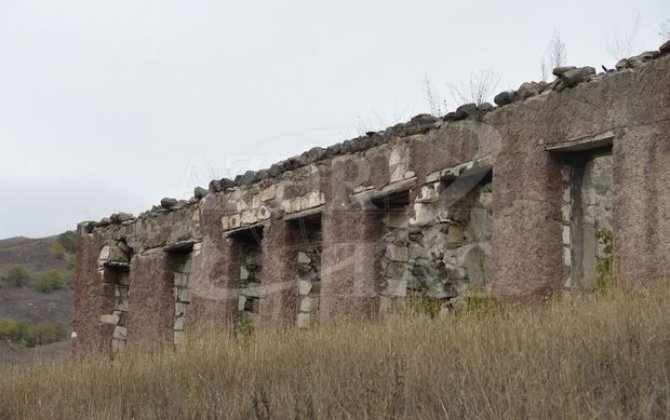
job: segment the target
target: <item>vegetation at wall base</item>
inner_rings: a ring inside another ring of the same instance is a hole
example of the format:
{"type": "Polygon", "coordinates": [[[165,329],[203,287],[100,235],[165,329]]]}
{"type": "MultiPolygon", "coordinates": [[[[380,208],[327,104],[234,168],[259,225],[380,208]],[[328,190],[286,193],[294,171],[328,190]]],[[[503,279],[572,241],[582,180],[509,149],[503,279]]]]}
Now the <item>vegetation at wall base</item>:
{"type": "Polygon", "coordinates": [[[614,259],[613,255],[614,245],[614,237],[612,231],[605,229],[599,229],[596,233],[596,238],[603,247],[603,251],[604,255],[596,258],[596,265],[597,273],[596,286],[599,291],[606,291],[611,287],[613,282],[613,263],[614,259]]]}
{"type": "Polygon", "coordinates": [[[250,339],[253,335],[255,331],[255,327],[254,323],[250,319],[243,315],[238,322],[237,333],[237,337],[242,340],[246,340],[250,339]]]}
{"type": "Polygon", "coordinates": [[[78,360],[67,360],[34,368],[6,368],[0,371],[0,418],[6,419],[156,419],[606,419],[654,419],[670,417],[670,291],[666,284],[625,292],[614,286],[607,293],[567,294],[556,298],[545,306],[487,309],[489,304],[472,303],[472,311],[435,317],[410,311],[371,323],[352,322],[305,331],[256,329],[252,336],[237,340],[226,334],[191,332],[184,348],[147,351],[131,350],[110,361],[108,355],[91,355],[78,360]]]}

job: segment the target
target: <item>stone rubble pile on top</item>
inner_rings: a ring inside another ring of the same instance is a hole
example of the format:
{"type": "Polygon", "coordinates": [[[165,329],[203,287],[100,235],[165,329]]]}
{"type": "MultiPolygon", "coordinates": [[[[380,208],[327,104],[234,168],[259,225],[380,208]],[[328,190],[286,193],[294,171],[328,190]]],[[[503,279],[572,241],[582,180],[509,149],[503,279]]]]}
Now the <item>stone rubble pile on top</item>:
{"type": "MultiPolygon", "coordinates": [[[[494,98],[495,106],[487,102],[480,104],[471,103],[462,105],[440,118],[427,114],[419,114],[406,123],[400,123],[378,132],[371,131],[362,136],[339,143],[325,148],[315,147],[301,154],[273,164],[268,168],[257,171],[249,170],[238,176],[233,180],[226,178],[212,180],[207,188],[196,187],[192,198],[188,201],[171,198],[163,198],[159,206],[155,206],[149,211],[142,213],[137,217],[153,216],[169,211],[174,211],[197,203],[209,193],[215,193],[249,185],[271,178],[275,178],[301,167],[327,160],[337,156],[360,152],[376,147],[388,142],[395,137],[404,137],[425,133],[431,130],[438,129],[446,122],[458,121],[468,119],[481,120],[485,114],[511,104],[554,91],[560,92],[567,88],[573,88],[580,84],[600,79],[608,74],[634,69],[654,60],[663,55],[670,54],[670,39],[661,45],[658,51],[647,51],[635,56],[619,60],[615,66],[616,70],[603,68],[606,72],[597,74],[593,67],[564,66],[553,69],[552,74],[557,77],[553,82],[533,81],[522,83],[517,90],[499,92],[494,98]]],[[[130,224],[137,218],[127,213],[117,213],[102,219],[95,224],[102,227],[112,224],[130,224]]]]}

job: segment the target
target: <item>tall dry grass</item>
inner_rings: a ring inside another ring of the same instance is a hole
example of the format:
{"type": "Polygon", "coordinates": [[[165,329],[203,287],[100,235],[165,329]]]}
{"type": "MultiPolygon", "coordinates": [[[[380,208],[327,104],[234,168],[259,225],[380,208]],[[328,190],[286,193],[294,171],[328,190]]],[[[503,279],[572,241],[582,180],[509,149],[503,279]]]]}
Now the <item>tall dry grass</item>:
{"type": "Polygon", "coordinates": [[[334,329],[323,328],[307,332],[261,332],[254,338],[239,343],[220,336],[193,340],[183,351],[158,354],[130,354],[112,363],[101,358],[78,362],[70,361],[28,369],[8,369],[0,372],[0,419],[532,419],[636,419],[670,417],[670,291],[663,287],[644,293],[582,296],[558,301],[544,309],[520,309],[494,315],[471,314],[432,320],[418,315],[392,318],[372,324],[347,325],[334,329]]]}

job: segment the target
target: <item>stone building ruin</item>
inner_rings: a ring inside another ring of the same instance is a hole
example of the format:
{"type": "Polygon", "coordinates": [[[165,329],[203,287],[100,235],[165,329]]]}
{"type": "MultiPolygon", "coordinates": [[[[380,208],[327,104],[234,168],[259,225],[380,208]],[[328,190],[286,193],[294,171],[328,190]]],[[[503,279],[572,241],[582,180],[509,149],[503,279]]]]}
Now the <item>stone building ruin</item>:
{"type": "Polygon", "coordinates": [[[132,345],[182,343],[193,329],[206,325],[225,330],[274,326],[305,328],[402,310],[415,298],[431,298],[447,313],[471,293],[490,293],[505,302],[539,301],[564,290],[596,288],[599,260],[612,258],[616,282],[638,286],[653,280],[670,280],[670,124],[670,45],[666,43],[658,50],[620,61],[615,70],[597,74],[591,67],[554,69],[555,82],[525,83],[517,90],[496,95],[496,106],[467,104],[441,118],[421,114],[407,122],[326,148],[316,148],[257,172],[250,171],[234,179],[213,180],[207,189],[197,187],[191,200],[163,199],[160,205],[136,217],[122,213],[94,222],[79,224],[75,293],[74,347],[78,352],[96,348],[117,353],[132,345]],[[602,237],[604,231],[613,237],[613,254],[609,255],[602,237]]]}

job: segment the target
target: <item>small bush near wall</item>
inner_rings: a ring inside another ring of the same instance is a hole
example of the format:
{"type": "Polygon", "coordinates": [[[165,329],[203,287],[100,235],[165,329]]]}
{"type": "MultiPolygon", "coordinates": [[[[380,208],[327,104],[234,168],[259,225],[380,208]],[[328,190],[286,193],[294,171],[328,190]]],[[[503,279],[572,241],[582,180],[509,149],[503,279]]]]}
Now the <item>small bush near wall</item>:
{"type": "Polygon", "coordinates": [[[35,286],[36,290],[45,293],[51,293],[52,291],[59,290],[65,287],[66,283],[62,275],[58,271],[52,270],[41,275],[37,282],[35,286]]]}
{"type": "Polygon", "coordinates": [[[62,324],[54,323],[33,323],[11,320],[0,320],[0,340],[8,340],[27,347],[34,347],[38,345],[44,345],[64,340],[66,337],[66,332],[65,328],[62,324]]]}
{"type": "Polygon", "coordinates": [[[465,295],[459,300],[458,304],[454,306],[454,312],[459,315],[484,316],[490,316],[497,315],[502,312],[502,306],[495,296],[485,289],[485,287],[471,286],[465,295]]]}
{"type": "Polygon", "coordinates": [[[57,258],[61,259],[65,257],[65,253],[66,253],[65,249],[59,242],[55,242],[51,245],[50,250],[51,254],[57,258]]]}
{"type": "Polygon", "coordinates": [[[440,312],[443,306],[443,303],[440,299],[432,297],[427,294],[423,294],[409,299],[409,309],[414,312],[418,314],[428,315],[431,318],[435,318],[440,312]]]}
{"type": "Polygon", "coordinates": [[[255,329],[254,322],[244,316],[241,316],[238,326],[238,337],[242,339],[247,339],[253,336],[255,329]]]}
{"type": "Polygon", "coordinates": [[[596,233],[596,239],[599,241],[603,248],[602,256],[597,257],[596,265],[597,271],[597,289],[600,291],[604,291],[610,288],[613,280],[613,274],[612,270],[613,266],[613,247],[614,243],[612,231],[605,229],[599,229],[596,233]]]}
{"type": "Polygon", "coordinates": [[[70,254],[74,254],[76,251],[76,233],[72,231],[67,231],[58,237],[57,241],[63,248],[66,253],[70,254]]]}
{"type": "Polygon", "coordinates": [[[15,265],[10,269],[4,277],[4,280],[9,284],[16,287],[22,287],[27,283],[29,279],[29,275],[26,269],[21,265],[15,265]]]}

